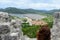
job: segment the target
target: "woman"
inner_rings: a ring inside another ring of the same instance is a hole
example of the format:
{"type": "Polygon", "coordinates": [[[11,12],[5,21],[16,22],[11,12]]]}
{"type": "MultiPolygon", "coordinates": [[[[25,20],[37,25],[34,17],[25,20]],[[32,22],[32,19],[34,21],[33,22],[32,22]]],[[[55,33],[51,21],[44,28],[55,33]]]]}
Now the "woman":
{"type": "Polygon", "coordinates": [[[50,27],[49,29],[48,25],[42,25],[38,32],[37,33],[37,40],[50,40],[50,34],[51,36],[50,27]]]}

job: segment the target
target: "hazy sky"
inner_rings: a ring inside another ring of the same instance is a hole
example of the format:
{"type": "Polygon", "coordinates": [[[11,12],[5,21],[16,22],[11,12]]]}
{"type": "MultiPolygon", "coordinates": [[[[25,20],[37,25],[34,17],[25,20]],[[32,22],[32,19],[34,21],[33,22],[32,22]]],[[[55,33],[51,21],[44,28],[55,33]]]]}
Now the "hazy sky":
{"type": "Polygon", "coordinates": [[[32,8],[32,9],[45,10],[58,9],[60,9],[60,0],[0,0],[0,8],[13,7],[25,9],[32,8]]]}

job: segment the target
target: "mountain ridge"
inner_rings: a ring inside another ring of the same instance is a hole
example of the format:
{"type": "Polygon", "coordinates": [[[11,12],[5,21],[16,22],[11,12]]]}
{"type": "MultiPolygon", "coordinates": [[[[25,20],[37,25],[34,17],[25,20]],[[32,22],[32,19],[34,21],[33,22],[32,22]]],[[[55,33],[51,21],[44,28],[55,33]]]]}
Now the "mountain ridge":
{"type": "Polygon", "coordinates": [[[1,7],[0,12],[4,12],[13,13],[24,14],[29,13],[40,14],[53,14],[55,12],[60,12],[60,9],[56,9],[50,10],[46,11],[48,10],[41,10],[29,9],[21,9],[13,7],[8,7],[4,9],[2,8],[1,7]]]}

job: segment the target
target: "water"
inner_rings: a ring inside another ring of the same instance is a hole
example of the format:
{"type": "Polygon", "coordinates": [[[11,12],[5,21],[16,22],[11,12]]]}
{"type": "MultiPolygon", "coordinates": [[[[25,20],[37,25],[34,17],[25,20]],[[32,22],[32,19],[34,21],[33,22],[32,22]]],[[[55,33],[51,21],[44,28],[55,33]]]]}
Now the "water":
{"type": "Polygon", "coordinates": [[[23,15],[25,14],[11,14],[9,15],[16,16],[22,18],[26,17],[23,15]]]}
{"type": "Polygon", "coordinates": [[[9,15],[20,17],[21,18],[28,17],[32,19],[41,19],[47,17],[42,15],[36,14],[11,14],[9,15]]]}

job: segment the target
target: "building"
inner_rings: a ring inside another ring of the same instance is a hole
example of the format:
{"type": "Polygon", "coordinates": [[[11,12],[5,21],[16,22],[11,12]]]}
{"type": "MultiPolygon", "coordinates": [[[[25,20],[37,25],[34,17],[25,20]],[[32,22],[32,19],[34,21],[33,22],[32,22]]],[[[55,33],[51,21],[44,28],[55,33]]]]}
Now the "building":
{"type": "Polygon", "coordinates": [[[31,24],[34,25],[43,25],[48,24],[44,21],[40,20],[39,21],[37,20],[35,21],[31,21],[31,24]]]}

